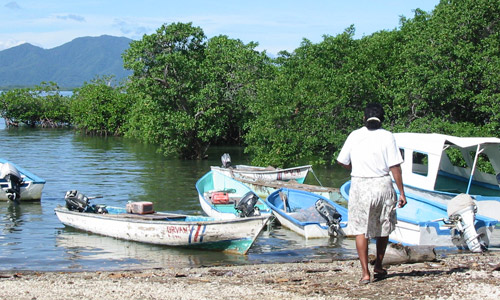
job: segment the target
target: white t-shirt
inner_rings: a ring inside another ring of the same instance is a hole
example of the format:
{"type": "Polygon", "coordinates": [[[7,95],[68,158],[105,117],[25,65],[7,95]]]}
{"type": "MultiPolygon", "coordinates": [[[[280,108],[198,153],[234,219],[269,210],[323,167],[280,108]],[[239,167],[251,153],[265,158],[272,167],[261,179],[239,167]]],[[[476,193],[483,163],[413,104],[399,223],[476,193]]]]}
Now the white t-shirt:
{"type": "Polygon", "coordinates": [[[385,129],[368,130],[365,126],[354,131],[350,134],[345,142],[337,159],[341,163],[347,165],[352,164],[351,176],[360,177],[378,177],[388,175],[390,167],[403,163],[400,151],[397,147],[393,134],[385,129]]]}

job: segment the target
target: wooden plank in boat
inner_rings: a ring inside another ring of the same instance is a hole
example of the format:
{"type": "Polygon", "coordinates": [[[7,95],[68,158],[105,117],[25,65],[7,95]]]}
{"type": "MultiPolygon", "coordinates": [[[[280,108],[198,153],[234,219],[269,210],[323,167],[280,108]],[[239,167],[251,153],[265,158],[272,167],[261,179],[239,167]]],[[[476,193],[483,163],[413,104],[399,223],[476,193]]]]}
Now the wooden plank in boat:
{"type": "Polygon", "coordinates": [[[124,214],[108,215],[109,216],[119,218],[142,219],[140,220],[159,220],[174,219],[178,219],[186,217],[184,216],[186,215],[174,214],[161,213],[147,214],[138,214],[122,213],[124,214]]]}

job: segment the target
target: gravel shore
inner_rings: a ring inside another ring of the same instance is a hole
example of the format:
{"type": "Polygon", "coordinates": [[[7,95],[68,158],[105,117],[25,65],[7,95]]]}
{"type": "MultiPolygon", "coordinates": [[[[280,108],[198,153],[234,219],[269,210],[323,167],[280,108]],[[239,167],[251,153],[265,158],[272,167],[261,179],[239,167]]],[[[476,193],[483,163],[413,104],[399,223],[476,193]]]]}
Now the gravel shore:
{"type": "Polygon", "coordinates": [[[479,254],[468,253],[447,255],[433,261],[407,264],[400,264],[388,266],[389,275],[383,279],[374,281],[366,285],[359,285],[360,268],[358,260],[337,261],[322,260],[294,263],[246,265],[242,266],[213,266],[189,268],[155,269],[108,272],[0,272],[0,299],[58,300],[71,299],[236,299],[385,299],[500,299],[500,252],[487,252],[479,254]]]}

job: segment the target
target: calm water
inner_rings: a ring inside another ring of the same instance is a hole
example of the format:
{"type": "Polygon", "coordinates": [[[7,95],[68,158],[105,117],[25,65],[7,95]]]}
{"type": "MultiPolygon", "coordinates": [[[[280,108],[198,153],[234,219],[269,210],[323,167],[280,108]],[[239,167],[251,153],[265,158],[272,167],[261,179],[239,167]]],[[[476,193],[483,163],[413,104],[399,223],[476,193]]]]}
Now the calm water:
{"type": "MultiPolygon", "coordinates": [[[[24,203],[18,206],[5,202],[0,202],[0,270],[36,270],[43,271],[76,270],[113,270],[149,267],[175,267],[217,264],[238,264],[283,261],[294,261],[312,258],[351,258],[356,256],[352,240],[333,241],[323,240],[306,241],[298,235],[278,227],[266,231],[259,237],[247,256],[229,255],[216,252],[180,249],[129,242],[91,234],[64,227],[58,220],[53,211],[57,205],[64,205],[64,195],[67,190],[77,189],[89,196],[103,195],[103,199],[97,199],[94,203],[124,206],[128,200],[153,202],[156,210],[192,214],[202,214],[194,183],[209,170],[210,165],[219,165],[221,155],[225,152],[231,153],[233,163],[249,163],[240,148],[217,148],[210,151],[208,160],[202,161],[169,160],[156,153],[156,148],[118,138],[106,138],[84,137],[69,130],[50,130],[4,129],[4,122],[0,118],[0,155],[46,180],[41,203],[24,203]]],[[[325,186],[338,186],[348,179],[348,174],[341,169],[318,168],[314,172],[325,186]]],[[[310,177],[308,183],[314,183],[314,176],[310,177]]]]}

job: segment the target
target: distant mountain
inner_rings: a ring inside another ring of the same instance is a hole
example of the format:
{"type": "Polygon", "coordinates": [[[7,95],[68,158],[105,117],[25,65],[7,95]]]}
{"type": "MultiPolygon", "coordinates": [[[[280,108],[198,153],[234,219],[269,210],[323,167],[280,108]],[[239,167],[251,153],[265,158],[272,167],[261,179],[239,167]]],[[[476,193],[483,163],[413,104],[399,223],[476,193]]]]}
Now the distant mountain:
{"type": "Polygon", "coordinates": [[[0,51],[0,89],[11,87],[31,87],[39,84],[44,81],[57,83],[62,88],[72,88],[81,86],[85,81],[89,82],[97,76],[108,75],[114,75],[118,81],[125,78],[132,73],[124,69],[121,55],[127,49],[132,40],[124,37],[116,37],[105,35],[98,37],[85,37],[77,38],[70,42],[51,49],[45,49],[26,43],[15,47],[0,51]]]}

